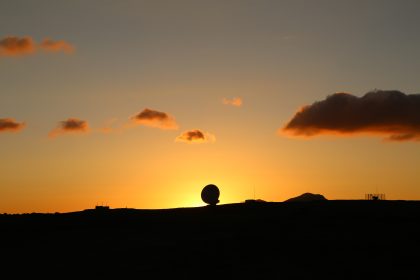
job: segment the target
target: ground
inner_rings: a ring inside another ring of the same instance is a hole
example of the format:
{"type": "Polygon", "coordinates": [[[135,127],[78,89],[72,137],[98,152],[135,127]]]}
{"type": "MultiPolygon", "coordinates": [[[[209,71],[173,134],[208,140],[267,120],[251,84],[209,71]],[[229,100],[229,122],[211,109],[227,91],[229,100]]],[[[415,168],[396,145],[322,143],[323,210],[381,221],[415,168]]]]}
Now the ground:
{"type": "Polygon", "coordinates": [[[318,279],[419,279],[418,260],[420,249],[420,202],[406,201],[315,201],[310,202],[230,204],[213,207],[186,208],[159,210],[114,209],[100,211],[88,210],[73,213],[47,214],[0,215],[0,229],[3,273],[19,278],[25,275],[63,277],[113,277],[125,278],[134,276],[138,278],[201,278],[318,279]]]}

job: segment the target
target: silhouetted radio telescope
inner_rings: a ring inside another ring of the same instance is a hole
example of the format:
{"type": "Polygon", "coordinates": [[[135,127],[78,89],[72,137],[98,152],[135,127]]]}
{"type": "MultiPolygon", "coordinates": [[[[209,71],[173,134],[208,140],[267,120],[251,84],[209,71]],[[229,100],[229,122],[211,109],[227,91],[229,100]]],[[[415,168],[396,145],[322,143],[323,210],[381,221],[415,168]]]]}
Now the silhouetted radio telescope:
{"type": "Polygon", "coordinates": [[[213,184],[208,184],[210,185],[205,186],[202,191],[201,193],[201,197],[204,202],[212,206],[215,206],[218,202],[219,204],[219,199],[220,192],[217,186],[213,184]]]}

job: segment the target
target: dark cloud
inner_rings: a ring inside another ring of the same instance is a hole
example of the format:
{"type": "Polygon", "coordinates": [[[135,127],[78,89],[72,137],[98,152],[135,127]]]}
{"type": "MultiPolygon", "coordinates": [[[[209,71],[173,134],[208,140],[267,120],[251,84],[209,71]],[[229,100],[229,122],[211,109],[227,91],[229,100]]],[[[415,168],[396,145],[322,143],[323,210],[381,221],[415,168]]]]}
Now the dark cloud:
{"type": "Polygon", "coordinates": [[[25,125],[24,123],[20,123],[15,121],[14,119],[8,118],[4,118],[0,119],[0,132],[7,132],[5,131],[13,132],[17,132],[23,129],[25,125]]]}
{"type": "Polygon", "coordinates": [[[211,134],[206,132],[202,132],[201,130],[195,129],[193,130],[185,131],[174,140],[178,142],[195,143],[202,143],[213,142],[215,141],[215,137],[211,134]]]}
{"type": "Polygon", "coordinates": [[[203,140],[205,139],[204,133],[199,130],[190,130],[192,131],[187,131],[182,134],[178,137],[186,141],[203,140]]]}
{"type": "Polygon", "coordinates": [[[31,37],[24,37],[20,38],[15,36],[9,36],[0,40],[0,56],[15,56],[31,54],[35,52],[36,51],[36,47],[34,42],[31,37]]]}
{"type": "Polygon", "coordinates": [[[72,131],[84,131],[86,130],[88,126],[86,121],[77,119],[75,118],[70,118],[68,119],[60,122],[61,126],[61,127],[63,130],[72,131]]]}
{"type": "Polygon", "coordinates": [[[133,121],[138,124],[152,127],[156,127],[162,129],[178,129],[178,126],[174,118],[168,114],[164,112],[159,111],[146,108],[144,110],[133,117],[132,118],[133,121]]]}
{"type": "Polygon", "coordinates": [[[63,52],[68,54],[74,52],[74,46],[67,42],[62,40],[55,41],[48,38],[44,39],[40,44],[35,43],[33,39],[29,36],[23,37],[12,36],[8,36],[0,40],[0,56],[20,56],[25,55],[32,54],[36,53],[39,49],[49,52],[63,52]]]}
{"type": "Polygon", "coordinates": [[[75,118],[69,118],[69,119],[59,122],[58,126],[50,132],[49,136],[51,137],[55,137],[62,134],[71,133],[84,133],[89,131],[89,127],[87,121],[82,120],[75,118]]]}
{"type": "Polygon", "coordinates": [[[380,134],[388,140],[397,141],[420,141],[420,94],[405,94],[399,91],[390,91],[376,90],[359,97],[346,93],[336,93],[327,97],[325,100],[316,102],[311,105],[303,107],[287,124],[281,131],[297,136],[306,136],[308,137],[323,134],[336,134],[340,135],[357,134],[380,134]]]}

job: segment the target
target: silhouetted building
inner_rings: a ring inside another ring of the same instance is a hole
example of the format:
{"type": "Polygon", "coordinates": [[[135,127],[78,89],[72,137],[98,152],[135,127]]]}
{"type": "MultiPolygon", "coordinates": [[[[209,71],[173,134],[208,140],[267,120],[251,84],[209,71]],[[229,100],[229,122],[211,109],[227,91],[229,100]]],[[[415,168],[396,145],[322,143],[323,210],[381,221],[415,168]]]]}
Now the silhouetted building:
{"type": "Polygon", "coordinates": [[[365,199],[368,200],[385,200],[385,194],[365,194],[365,199]]]}
{"type": "Polygon", "coordinates": [[[263,203],[267,202],[266,201],[259,199],[249,199],[245,200],[245,203],[248,204],[263,203]]]}
{"type": "Polygon", "coordinates": [[[97,211],[105,211],[109,210],[109,206],[96,206],[95,209],[97,211]]]}

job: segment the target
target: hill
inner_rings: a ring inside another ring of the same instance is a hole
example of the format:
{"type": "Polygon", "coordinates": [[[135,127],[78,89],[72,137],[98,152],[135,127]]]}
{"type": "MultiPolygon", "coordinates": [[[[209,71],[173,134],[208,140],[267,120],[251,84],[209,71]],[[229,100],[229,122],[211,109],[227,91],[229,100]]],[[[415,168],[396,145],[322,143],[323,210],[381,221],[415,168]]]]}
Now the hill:
{"type": "Polygon", "coordinates": [[[327,200],[323,195],[317,194],[307,193],[305,193],[301,195],[293,198],[291,198],[285,201],[286,202],[297,202],[314,201],[323,201],[327,200]]]}
{"type": "Polygon", "coordinates": [[[302,203],[280,203],[232,204],[213,207],[186,208],[159,210],[113,209],[105,211],[88,210],[79,212],[54,214],[0,215],[0,235],[2,243],[2,274],[7,275],[11,272],[17,279],[27,275],[49,277],[109,277],[124,278],[133,276],[146,279],[163,277],[200,278],[229,278],[336,279],[414,279],[418,275],[417,253],[420,248],[420,202],[396,201],[314,201],[302,203]]]}

